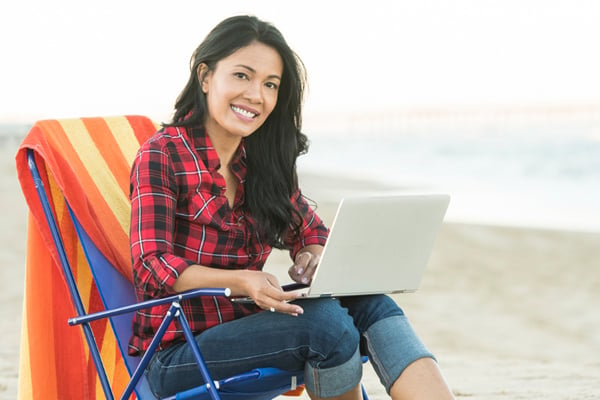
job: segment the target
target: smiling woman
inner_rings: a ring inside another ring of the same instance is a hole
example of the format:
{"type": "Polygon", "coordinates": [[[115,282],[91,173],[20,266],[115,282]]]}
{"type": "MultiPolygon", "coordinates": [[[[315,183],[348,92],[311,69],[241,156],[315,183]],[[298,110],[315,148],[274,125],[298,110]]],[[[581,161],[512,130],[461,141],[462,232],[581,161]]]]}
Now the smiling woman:
{"type": "MultiPolygon", "coordinates": [[[[369,356],[384,386],[393,398],[447,399],[453,398],[430,352],[419,340],[401,309],[390,297],[382,295],[298,300],[298,293],[284,293],[275,275],[262,270],[273,247],[289,250],[293,263],[288,273],[295,282],[311,282],[329,232],[297,186],[296,158],[307,149],[307,138],[300,132],[301,102],[306,80],[303,65],[275,27],[254,17],[242,16],[225,19],[213,29],[193,54],[189,80],[177,101],[173,120],[142,145],[134,160],[131,176],[131,247],[137,299],[146,300],[200,287],[228,287],[233,296],[252,297],[253,303],[234,302],[226,298],[197,298],[182,301],[182,305],[213,378],[217,379],[256,368],[269,367],[302,372],[311,398],[361,399],[362,353],[369,356]]],[[[197,385],[201,377],[193,361],[191,348],[181,341],[181,331],[172,325],[163,337],[161,350],[152,358],[147,371],[151,387],[160,398],[197,385]]],[[[135,315],[130,350],[132,356],[146,351],[167,310],[162,305],[135,315]]]]}
{"type": "Polygon", "coordinates": [[[241,138],[245,137],[243,149],[247,156],[244,161],[248,172],[245,177],[245,208],[253,210],[253,216],[263,228],[263,236],[276,247],[283,247],[281,233],[288,228],[290,221],[294,230],[299,229],[299,216],[289,200],[297,186],[295,166],[297,156],[307,150],[307,138],[301,131],[302,100],[306,83],[306,73],[301,61],[276,28],[251,26],[240,18],[232,18],[217,26],[197,48],[192,55],[189,78],[175,105],[175,112],[170,127],[204,127],[212,145],[218,150],[219,171],[227,181],[228,202],[232,203],[237,192],[237,178],[229,173],[229,163],[239,145],[241,138]],[[249,113],[255,114],[255,118],[247,119],[249,113]]]}

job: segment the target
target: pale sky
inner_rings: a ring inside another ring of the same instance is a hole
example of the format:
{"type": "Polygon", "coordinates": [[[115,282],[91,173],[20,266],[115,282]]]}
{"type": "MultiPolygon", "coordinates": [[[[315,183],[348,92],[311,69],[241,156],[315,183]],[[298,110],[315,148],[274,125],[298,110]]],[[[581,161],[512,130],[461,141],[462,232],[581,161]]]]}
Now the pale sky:
{"type": "Polygon", "coordinates": [[[346,110],[353,113],[368,113],[375,110],[413,107],[552,104],[557,105],[600,104],[600,0],[511,0],[315,1],[177,1],[137,1],[123,0],[79,1],[14,0],[2,2],[0,32],[0,122],[20,122],[46,118],[123,114],[144,114],[163,122],[169,118],[176,97],[187,80],[189,56],[212,27],[224,18],[235,14],[249,13],[274,23],[303,60],[308,70],[310,90],[306,102],[307,113],[346,110]]]}

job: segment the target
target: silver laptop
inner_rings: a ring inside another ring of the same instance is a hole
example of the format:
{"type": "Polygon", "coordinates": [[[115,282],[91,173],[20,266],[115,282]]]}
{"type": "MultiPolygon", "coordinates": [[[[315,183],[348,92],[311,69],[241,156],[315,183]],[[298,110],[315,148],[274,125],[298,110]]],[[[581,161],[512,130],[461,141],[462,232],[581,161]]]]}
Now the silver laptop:
{"type": "Polygon", "coordinates": [[[285,285],[283,290],[299,290],[305,298],[372,294],[413,292],[419,287],[450,200],[447,194],[407,194],[395,195],[352,197],[344,198],[339,205],[318,267],[310,287],[302,287],[298,284],[285,285]]]}

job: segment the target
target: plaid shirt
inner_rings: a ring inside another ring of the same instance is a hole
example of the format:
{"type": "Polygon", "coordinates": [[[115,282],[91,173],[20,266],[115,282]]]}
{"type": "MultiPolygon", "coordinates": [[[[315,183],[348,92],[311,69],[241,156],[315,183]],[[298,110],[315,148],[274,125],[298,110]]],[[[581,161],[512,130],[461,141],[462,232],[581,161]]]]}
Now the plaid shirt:
{"type": "MultiPolygon", "coordinates": [[[[141,146],[135,158],[131,174],[131,244],[134,281],[138,302],[174,294],[173,285],[181,272],[193,264],[217,268],[261,270],[272,249],[256,233],[255,220],[241,210],[244,202],[245,152],[243,141],[231,163],[231,170],[240,181],[233,207],[229,206],[225,193],[225,180],[217,171],[220,166],[219,158],[204,130],[169,127],[161,130],[141,146]]],[[[193,331],[197,333],[215,325],[261,311],[256,305],[235,303],[224,297],[203,297],[184,301],[181,304],[193,331]]],[[[324,244],[329,231],[307,203],[298,189],[290,200],[303,217],[302,237],[288,244],[293,257],[302,247],[312,244],[324,244]]],[[[129,353],[134,355],[146,350],[169,306],[165,305],[136,312],[133,321],[133,335],[130,341],[129,353]]],[[[182,331],[172,322],[161,343],[162,349],[182,338],[182,331]]]]}

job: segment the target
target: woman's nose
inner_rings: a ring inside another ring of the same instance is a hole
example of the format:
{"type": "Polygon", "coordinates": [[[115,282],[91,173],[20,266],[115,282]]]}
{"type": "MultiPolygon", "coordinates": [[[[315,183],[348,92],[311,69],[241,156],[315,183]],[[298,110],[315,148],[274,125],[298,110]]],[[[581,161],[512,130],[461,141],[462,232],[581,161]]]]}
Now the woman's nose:
{"type": "Polygon", "coordinates": [[[262,101],[262,95],[263,97],[262,88],[262,84],[259,82],[250,82],[245,92],[245,97],[250,101],[254,103],[257,103],[262,101]]]}

